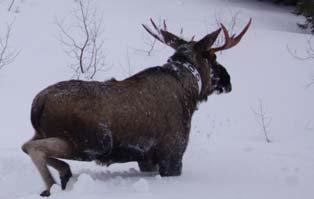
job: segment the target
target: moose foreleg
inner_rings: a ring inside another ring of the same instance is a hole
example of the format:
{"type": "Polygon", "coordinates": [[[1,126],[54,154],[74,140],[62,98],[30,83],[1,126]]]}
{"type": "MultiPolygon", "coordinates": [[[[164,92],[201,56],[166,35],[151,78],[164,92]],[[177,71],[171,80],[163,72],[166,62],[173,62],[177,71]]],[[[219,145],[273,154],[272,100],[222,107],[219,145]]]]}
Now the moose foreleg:
{"type": "Polygon", "coordinates": [[[143,160],[138,162],[139,167],[141,172],[153,172],[158,171],[158,167],[157,163],[156,163],[152,160],[148,159],[150,160],[143,160]]]}
{"type": "Polygon", "coordinates": [[[50,189],[55,182],[51,174],[48,169],[47,164],[49,164],[57,169],[61,165],[59,160],[58,163],[54,159],[48,159],[52,157],[55,158],[70,158],[73,153],[73,147],[66,141],[60,138],[44,138],[46,139],[34,140],[25,143],[22,147],[23,151],[27,153],[31,158],[33,162],[38,170],[45,184],[46,188],[40,195],[43,196],[50,196],[50,189]]]}
{"type": "Polygon", "coordinates": [[[159,171],[160,175],[164,177],[169,176],[180,176],[182,171],[182,158],[168,158],[160,161],[159,166],[159,171]]]}

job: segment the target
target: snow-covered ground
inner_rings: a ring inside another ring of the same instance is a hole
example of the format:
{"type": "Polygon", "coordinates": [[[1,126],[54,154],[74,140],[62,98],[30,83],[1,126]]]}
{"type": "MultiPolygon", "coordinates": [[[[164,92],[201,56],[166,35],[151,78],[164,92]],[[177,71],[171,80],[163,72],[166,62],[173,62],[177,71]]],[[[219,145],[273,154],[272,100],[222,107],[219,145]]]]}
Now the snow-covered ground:
{"type": "MultiPolygon", "coordinates": [[[[183,163],[183,173],[181,177],[162,178],[155,174],[140,173],[136,163],[113,165],[108,168],[98,166],[94,163],[88,163],[69,161],[74,173],[67,191],[61,191],[59,186],[53,186],[51,198],[97,199],[102,198],[171,198],[260,199],[310,199],[314,197],[314,86],[307,88],[306,86],[314,75],[314,59],[305,61],[298,60],[289,54],[286,47],[301,52],[306,48],[308,35],[302,34],[295,24],[303,21],[302,17],[295,16],[285,7],[275,7],[264,2],[244,0],[139,0],[134,1],[112,0],[95,0],[91,2],[104,16],[104,31],[107,71],[97,75],[96,79],[103,80],[112,77],[122,79],[147,67],[163,64],[173,52],[169,47],[158,44],[150,57],[141,50],[150,48],[145,44],[150,38],[140,24],[149,22],[149,18],[166,19],[171,32],[180,34],[180,27],[184,28],[184,35],[188,38],[195,34],[198,39],[217,28],[216,19],[229,25],[234,15],[238,16],[235,31],[239,31],[251,16],[254,23],[248,33],[237,47],[218,55],[218,61],[227,68],[231,76],[233,90],[230,94],[210,97],[208,102],[201,104],[193,118],[190,142],[183,163]],[[261,103],[267,117],[272,119],[267,128],[272,143],[266,143],[264,135],[253,112],[259,109],[261,103]]],[[[60,44],[56,19],[69,19],[76,2],[59,0],[32,0],[16,1],[14,9],[18,6],[18,13],[8,13],[7,8],[10,1],[0,0],[0,34],[4,29],[5,23],[14,20],[11,47],[22,50],[15,62],[0,71],[0,199],[18,198],[23,199],[39,198],[39,194],[44,185],[30,159],[20,149],[21,144],[33,135],[33,130],[29,120],[30,105],[35,94],[50,84],[70,78],[74,72],[67,66],[71,61],[64,53],[60,44]]]]}

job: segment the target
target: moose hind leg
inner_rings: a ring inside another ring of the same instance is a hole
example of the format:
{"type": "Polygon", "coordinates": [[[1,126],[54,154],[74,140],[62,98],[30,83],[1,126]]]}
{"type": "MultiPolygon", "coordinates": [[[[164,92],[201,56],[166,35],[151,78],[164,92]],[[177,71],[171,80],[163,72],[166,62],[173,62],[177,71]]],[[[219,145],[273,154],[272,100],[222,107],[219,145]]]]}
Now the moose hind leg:
{"type": "Polygon", "coordinates": [[[62,191],[63,189],[64,191],[69,180],[72,176],[72,173],[69,165],[65,162],[55,158],[48,158],[47,160],[47,164],[52,167],[58,171],[60,178],[62,191]]]}
{"type": "Polygon", "coordinates": [[[22,147],[23,151],[27,153],[30,157],[38,170],[45,184],[46,188],[40,195],[43,196],[49,196],[50,194],[50,189],[55,182],[50,172],[49,171],[47,166],[48,162],[53,164],[50,159],[49,161],[47,160],[52,157],[57,158],[70,158],[74,151],[71,145],[66,141],[60,138],[44,138],[46,139],[33,140],[26,142],[22,147]]]}

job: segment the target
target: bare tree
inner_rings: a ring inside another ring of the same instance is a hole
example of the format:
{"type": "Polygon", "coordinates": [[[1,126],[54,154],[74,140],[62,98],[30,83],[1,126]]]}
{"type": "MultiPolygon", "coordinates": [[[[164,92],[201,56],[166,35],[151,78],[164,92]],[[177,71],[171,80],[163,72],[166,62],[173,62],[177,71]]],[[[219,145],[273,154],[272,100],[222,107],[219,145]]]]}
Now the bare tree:
{"type": "Polygon", "coordinates": [[[93,79],[98,71],[104,70],[105,64],[105,60],[103,48],[104,40],[100,39],[103,17],[98,15],[96,9],[92,9],[90,4],[90,0],[79,0],[76,2],[78,5],[78,9],[74,11],[75,26],[73,26],[66,28],[64,24],[57,21],[57,25],[60,31],[60,40],[64,48],[67,55],[73,59],[73,63],[69,65],[75,71],[74,77],[80,79],[82,75],[87,79],[93,79]]]}
{"type": "Polygon", "coordinates": [[[3,36],[1,34],[0,37],[0,69],[13,62],[19,53],[19,51],[14,50],[10,49],[9,44],[12,31],[13,22],[9,24],[8,24],[5,32],[3,36]]]}
{"type": "Polygon", "coordinates": [[[307,83],[306,88],[308,88],[314,85],[314,77],[312,77],[312,78],[308,84],[307,83]]]}
{"type": "Polygon", "coordinates": [[[155,47],[156,41],[158,41],[154,38],[152,41],[148,42],[146,42],[146,44],[148,47],[147,51],[147,55],[150,56],[152,53],[155,47]]]}
{"type": "MultiPolygon", "coordinates": [[[[311,36],[306,36],[306,46],[302,53],[298,52],[297,49],[290,49],[292,48],[288,46],[290,45],[287,45],[287,49],[290,54],[290,55],[299,60],[304,61],[309,60],[313,60],[314,58],[314,42],[312,34],[311,36]]],[[[309,88],[314,85],[314,75],[305,86],[307,88],[309,88]]]]}
{"type": "Polygon", "coordinates": [[[251,108],[253,113],[254,113],[256,120],[257,121],[259,126],[264,134],[265,138],[267,143],[271,143],[271,141],[269,137],[269,130],[268,130],[271,123],[272,119],[271,117],[267,116],[264,110],[263,102],[260,100],[259,99],[259,104],[257,109],[256,110],[252,108],[251,108]]]}
{"type": "Polygon", "coordinates": [[[305,60],[314,59],[314,47],[313,36],[310,36],[306,37],[306,46],[304,50],[301,51],[303,51],[302,55],[295,49],[291,49],[288,44],[287,46],[287,49],[290,54],[297,59],[301,60],[305,60]]]}
{"type": "Polygon", "coordinates": [[[10,12],[11,11],[13,6],[15,2],[15,0],[11,0],[10,4],[9,5],[8,11],[10,12]]]}
{"type": "Polygon", "coordinates": [[[140,52],[138,53],[144,54],[148,56],[151,56],[156,50],[156,46],[157,40],[155,38],[151,39],[152,38],[146,38],[145,36],[144,41],[145,47],[143,48],[133,48],[135,52],[140,52]]]}
{"type": "Polygon", "coordinates": [[[20,4],[24,3],[24,0],[18,0],[20,1],[12,0],[7,0],[8,4],[8,12],[19,13],[20,11],[20,4]]]}
{"type": "Polygon", "coordinates": [[[132,71],[131,67],[131,63],[129,53],[129,49],[127,46],[126,51],[126,59],[128,67],[128,76],[131,76],[132,71]]]}

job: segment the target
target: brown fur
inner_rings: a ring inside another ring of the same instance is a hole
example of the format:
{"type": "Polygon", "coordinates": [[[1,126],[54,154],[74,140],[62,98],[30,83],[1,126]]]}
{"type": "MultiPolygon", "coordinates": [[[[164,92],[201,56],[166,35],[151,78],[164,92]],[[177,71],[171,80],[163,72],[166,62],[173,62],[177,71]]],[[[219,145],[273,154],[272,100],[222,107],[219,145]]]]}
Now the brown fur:
{"type": "MultiPolygon", "coordinates": [[[[155,148],[165,148],[177,146],[179,140],[174,137],[179,137],[187,140],[191,116],[195,109],[198,95],[196,89],[185,90],[180,81],[185,82],[194,81],[188,71],[186,80],[179,80],[165,69],[160,67],[146,70],[130,78],[123,81],[118,81],[112,80],[105,82],[88,82],[73,80],[71,81],[61,82],[49,87],[37,95],[33,103],[32,120],[34,127],[42,138],[53,137],[59,137],[69,141],[75,147],[76,151],[75,158],[85,160],[91,160],[98,159],[92,155],[102,158],[110,153],[114,153],[116,147],[127,147],[127,145],[138,146],[143,148],[150,146],[152,151],[155,148]],[[40,108],[38,115],[34,112],[40,108]]],[[[118,162],[125,162],[124,158],[116,157],[111,157],[118,162]]],[[[183,153],[185,148],[180,143],[179,150],[183,153]]],[[[168,154],[169,149],[158,151],[162,153],[168,154]]],[[[161,157],[165,154],[157,154],[161,157]]]]}

